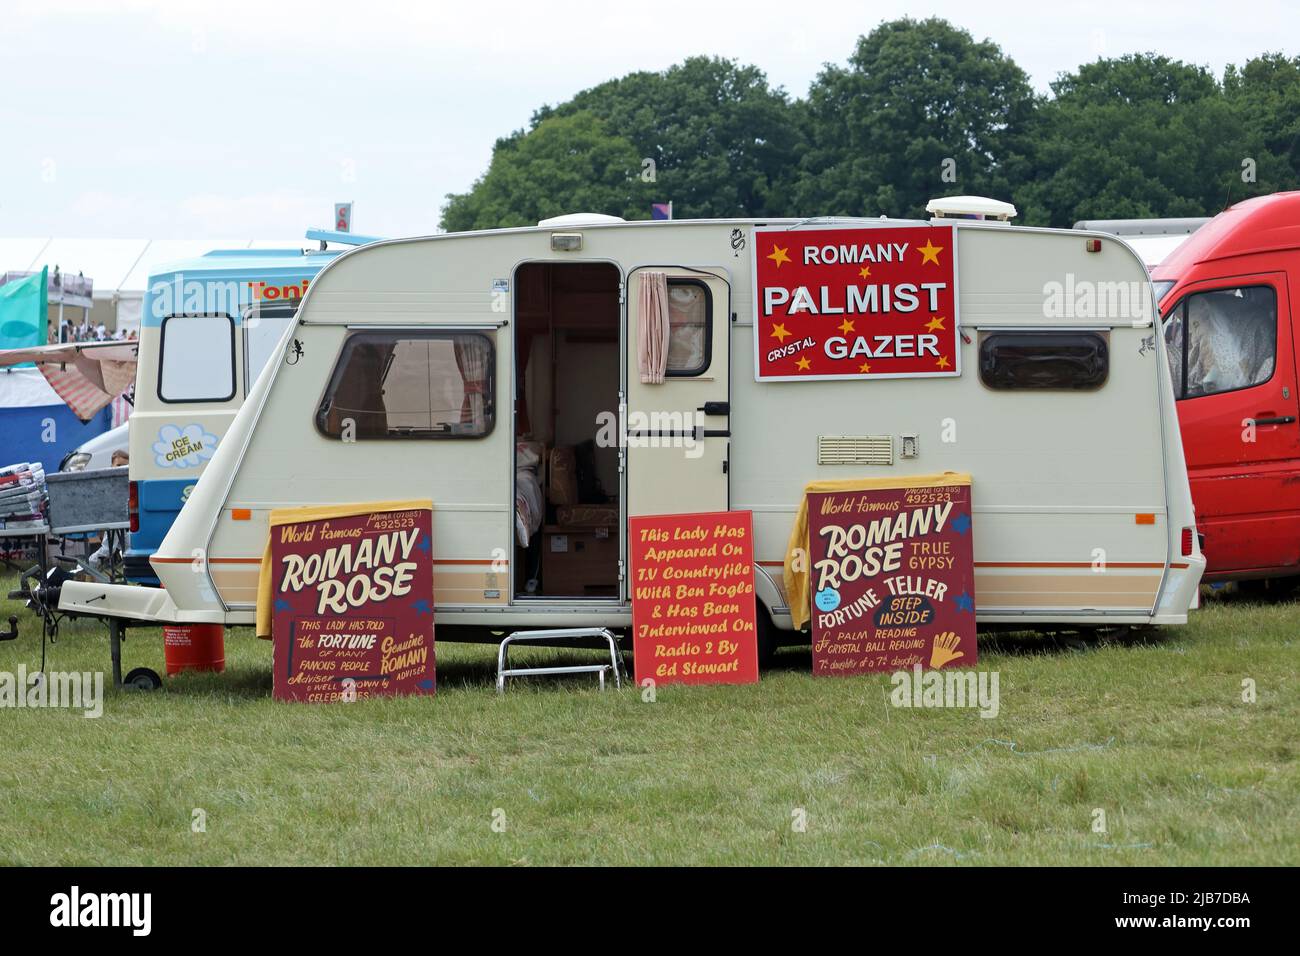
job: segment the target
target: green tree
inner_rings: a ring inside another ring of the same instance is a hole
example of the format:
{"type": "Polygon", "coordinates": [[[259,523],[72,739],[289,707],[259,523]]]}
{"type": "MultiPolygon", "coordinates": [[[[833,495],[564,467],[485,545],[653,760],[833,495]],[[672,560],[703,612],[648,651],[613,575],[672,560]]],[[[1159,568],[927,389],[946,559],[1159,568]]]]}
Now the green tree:
{"type": "Polygon", "coordinates": [[[973,192],[1003,197],[1009,190],[1003,168],[1022,147],[1023,130],[1034,110],[1035,98],[1025,73],[991,41],[976,42],[969,33],[941,19],[902,19],[884,23],[860,39],[846,66],[827,66],[812,85],[805,110],[809,145],[802,158],[795,194],[797,208],[816,214],[922,216],[927,200],[938,195],[973,192]]]}
{"type": "MultiPolygon", "coordinates": [[[[1257,147],[1258,155],[1242,154],[1238,161],[1253,159],[1257,182],[1254,192],[1263,193],[1300,188],[1300,57],[1288,58],[1279,54],[1266,54],[1250,60],[1241,69],[1230,64],[1225,72],[1224,93],[1234,112],[1240,116],[1249,133],[1249,142],[1257,147]]],[[[1249,184],[1243,184],[1243,190],[1250,191],[1249,184]]]]}
{"type": "Polygon", "coordinates": [[[692,57],[661,72],[636,72],[582,91],[565,103],[538,108],[528,126],[496,142],[488,171],[466,193],[448,196],[441,224],[451,230],[519,225],[562,212],[589,211],[646,219],[651,201],[673,201],[678,217],[711,218],[816,215],[922,216],[929,197],[957,193],[982,194],[1016,201],[1023,223],[1068,227],[1077,219],[1207,215],[1242,197],[1300,186],[1300,59],[1269,53],[1227,70],[1222,84],[1205,68],[1149,53],[1097,60],[1055,80],[1050,98],[1035,96],[1023,71],[997,47],[941,19],[885,21],[858,42],[846,65],[827,65],[803,100],[792,100],[757,68],[718,58],[692,57]],[[1241,176],[1246,159],[1255,179],[1241,176]]]}
{"type": "Polygon", "coordinates": [[[692,57],[661,72],[638,72],[584,91],[562,106],[537,112],[538,117],[589,109],[636,146],[645,160],[651,160],[659,199],[674,201],[675,214],[697,218],[774,215],[784,210],[783,177],[789,173],[798,151],[799,134],[789,100],[783,90],[770,88],[762,70],[720,58],[692,57]]]}
{"type": "Polygon", "coordinates": [[[578,211],[633,217],[648,209],[649,194],[640,177],[641,154],[629,141],[610,130],[607,124],[588,111],[576,111],[564,116],[555,115],[538,121],[529,132],[519,131],[496,142],[489,170],[466,193],[449,195],[442,216],[442,227],[451,231],[530,225],[550,216],[578,211]]]}
{"type": "Polygon", "coordinates": [[[1213,215],[1230,199],[1242,198],[1240,157],[1251,154],[1250,135],[1209,70],[1151,53],[1096,60],[1053,82],[1053,98],[1042,105],[1032,125],[1030,158],[1010,170],[1020,185],[1014,196],[1026,223],[1067,227],[1080,219],[1213,215]]]}
{"type": "Polygon", "coordinates": [[[442,223],[448,229],[481,228],[528,219],[520,213],[541,203],[554,210],[611,212],[629,218],[648,218],[651,201],[672,201],[677,217],[704,218],[775,215],[783,211],[788,192],[781,176],[792,173],[799,137],[791,104],[783,91],[770,88],[761,70],[722,59],[695,56],[662,72],[637,72],[583,91],[566,103],[537,110],[528,129],[496,142],[490,171],[465,194],[449,196],[442,223]],[[605,188],[593,191],[585,177],[595,175],[605,188]],[[623,169],[630,170],[633,179],[621,193],[623,169]],[[611,141],[603,144],[591,138],[597,128],[611,141]],[[562,160],[571,166],[560,176],[554,166],[562,160]],[[599,148],[598,159],[575,159],[599,148]],[[528,188],[539,188],[542,194],[528,198],[528,188]],[[548,141],[543,147],[532,142],[538,136],[548,141]],[[528,203],[515,212],[510,202],[528,203]],[[616,155],[616,171],[607,164],[616,155]]]}

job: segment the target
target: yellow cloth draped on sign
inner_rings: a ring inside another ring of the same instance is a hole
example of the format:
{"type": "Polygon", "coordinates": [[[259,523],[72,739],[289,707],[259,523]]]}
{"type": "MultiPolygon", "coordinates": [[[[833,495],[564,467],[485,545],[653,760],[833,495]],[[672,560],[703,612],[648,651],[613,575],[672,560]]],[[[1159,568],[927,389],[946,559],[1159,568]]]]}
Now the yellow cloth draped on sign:
{"type": "Polygon", "coordinates": [[[971,475],[964,473],[946,472],[942,474],[814,481],[806,485],[789,539],[784,562],[783,577],[787,600],[795,628],[801,628],[810,618],[811,610],[808,584],[810,565],[807,494],[812,493],[864,491],[884,489],[941,486],[962,486],[971,484],[971,475]]]}
{"type": "Polygon", "coordinates": [[[433,510],[433,501],[428,499],[385,501],[336,505],[319,505],[271,510],[269,518],[269,527],[272,531],[268,538],[260,566],[255,633],[260,638],[271,639],[274,602],[273,593],[274,586],[271,543],[274,527],[315,521],[386,512],[418,510],[433,510]]]}

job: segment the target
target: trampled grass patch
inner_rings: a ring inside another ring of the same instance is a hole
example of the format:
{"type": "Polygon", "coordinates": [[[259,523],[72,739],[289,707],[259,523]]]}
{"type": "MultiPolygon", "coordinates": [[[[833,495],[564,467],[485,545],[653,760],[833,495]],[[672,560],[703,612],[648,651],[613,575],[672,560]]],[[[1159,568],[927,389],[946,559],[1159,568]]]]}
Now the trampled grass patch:
{"type": "MultiPolygon", "coordinates": [[[[170,678],[158,693],[109,691],[100,719],[65,710],[0,710],[0,862],[10,864],[846,864],[1300,864],[1300,772],[1297,751],[1300,607],[1219,600],[1195,614],[1190,625],[1126,640],[1080,642],[1025,635],[983,635],[979,668],[999,672],[1000,713],[986,720],[975,710],[903,709],[889,705],[889,677],[813,679],[807,651],[787,650],[757,687],[660,688],[651,704],[636,687],[601,694],[586,680],[516,682],[500,699],[493,690],[494,647],[439,644],[437,697],[316,706],[272,702],[269,644],[238,630],[227,637],[227,673],[170,678]],[[1256,681],[1257,702],[1241,699],[1245,678],[1256,681]],[[206,818],[204,833],[191,828],[197,810],[206,818]],[[1101,810],[1106,832],[1093,830],[1101,810]]],[[[105,628],[85,621],[68,624],[47,652],[50,670],[108,670],[105,628]]],[[[0,671],[37,667],[41,646],[36,619],[10,602],[2,612],[20,614],[23,636],[0,646],[0,671]]],[[[164,670],[158,630],[131,631],[123,651],[126,664],[164,670]]],[[[588,653],[524,649],[518,657],[582,657],[588,653]]]]}

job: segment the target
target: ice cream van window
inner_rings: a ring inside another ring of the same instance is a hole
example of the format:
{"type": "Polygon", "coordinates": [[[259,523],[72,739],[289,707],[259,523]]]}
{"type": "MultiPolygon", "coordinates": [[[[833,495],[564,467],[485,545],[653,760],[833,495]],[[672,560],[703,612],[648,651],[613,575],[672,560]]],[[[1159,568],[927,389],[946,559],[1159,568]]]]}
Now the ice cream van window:
{"type": "Polygon", "coordinates": [[[159,399],[167,403],[206,402],[225,402],[235,397],[235,342],[234,323],[228,315],[169,315],[162,320],[158,388],[159,399]]]}
{"type": "Polygon", "coordinates": [[[475,438],[489,434],[494,426],[495,350],[491,337],[482,333],[355,332],[346,339],[317,412],[315,425],[324,436],[341,440],[475,438]]]}
{"type": "Polygon", "coordinates": [[[297,300],[292,303],[270,303],[260,302],[245,309],[242,319],[245,365],[245,391],[250,390],[296,312],[297,300]]]}
{"type": "Polygon", "coordinates": [[[1106,333],[1087,331],[1000,331],[982,333],[980,338],[979,363],[981,381],[990,388],[998,390],[1096,390],[1104,385],[1108,376],[1109,357],[1106,333]]]}

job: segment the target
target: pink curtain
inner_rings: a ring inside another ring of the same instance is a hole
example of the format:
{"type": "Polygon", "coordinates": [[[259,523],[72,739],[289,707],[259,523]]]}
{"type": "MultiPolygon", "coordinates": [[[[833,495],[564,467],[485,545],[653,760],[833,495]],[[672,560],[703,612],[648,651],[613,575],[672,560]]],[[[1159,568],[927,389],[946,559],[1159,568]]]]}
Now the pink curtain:
{"type": "Polygon", "coordinates": [[[666,274],[661,272],[642,272],[638,303],[637,333],[639,374],[641,383],[655,384],[663,382],[667,364],[670,328],[669,323],[667,283],[666,274]]]}
{"type": "Polygon", "coordinates": [[[456,362],[463,379],[464,397],[461,412],[461,422],[473,425],[476,431],[482,432],[486,425],[484,396],[488,373],[489,344],[482,336],[457,336],[454,340],[456,362]]]}

